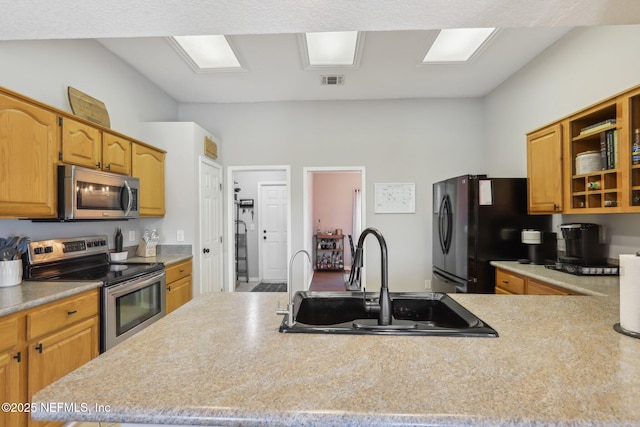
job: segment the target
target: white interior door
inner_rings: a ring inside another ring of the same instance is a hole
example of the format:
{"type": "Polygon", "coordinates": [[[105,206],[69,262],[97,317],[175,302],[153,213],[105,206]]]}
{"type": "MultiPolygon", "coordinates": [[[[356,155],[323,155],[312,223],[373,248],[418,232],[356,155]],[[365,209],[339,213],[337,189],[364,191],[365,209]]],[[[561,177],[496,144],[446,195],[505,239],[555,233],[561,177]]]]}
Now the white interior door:
{"type": "Polygon", "coordinates": [[[199,244],[198,253],[200,257],[200,294],[212,292],[218,292],[223,290],[222,250],[222,167],[201,157],[200,166],[200,192],[199,196],[200,204],[199,244]]]}
{"type": "Polygon", "coordinates": [[[286,183],[280,182],[276,183],[259,183],[260,208],[259,212],[260,276],[262,281],[287,281],[287,262],[286,258],[287,250],[287,204],[288,196],[286,183]]]}

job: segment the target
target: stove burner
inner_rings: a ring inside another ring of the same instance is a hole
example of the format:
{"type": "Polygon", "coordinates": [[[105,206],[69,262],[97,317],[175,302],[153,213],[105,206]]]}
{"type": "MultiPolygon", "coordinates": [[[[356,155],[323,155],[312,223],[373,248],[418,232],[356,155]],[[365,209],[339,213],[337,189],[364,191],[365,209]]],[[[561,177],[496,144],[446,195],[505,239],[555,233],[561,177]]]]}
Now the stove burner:
{"type": "Polygon", "coordinates": [[[548,269],[556,270],[576,275],[587,276],[612,276],[619,275],[619,267],[615,265],[588,266],[584,266],[575,264],[558,262],[554,265],[544,265],[548,269]]]}
{"type": "Polygon", "coordinates": [[[93,236],[79,238],[55,239],[30,243],[25,265],[24,279],[32,281],[52,280],[57,281],[101,281],[106,287],[132,279],[164,269],[162,263],[109,263],[107,240],[107,236],[93,236]]]}

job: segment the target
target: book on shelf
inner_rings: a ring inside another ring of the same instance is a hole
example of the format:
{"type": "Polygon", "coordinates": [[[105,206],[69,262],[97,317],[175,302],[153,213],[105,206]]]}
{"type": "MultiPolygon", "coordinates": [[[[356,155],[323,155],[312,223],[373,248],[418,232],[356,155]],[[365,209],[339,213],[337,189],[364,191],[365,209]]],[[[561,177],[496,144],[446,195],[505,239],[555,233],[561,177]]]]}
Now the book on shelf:
{"type": "Polygon", "coordinates": [[[583,135],[591,133],[595,133],[600,130],[605,128],[616,124],[616,119],[608,119],[583,128],[580,131],[580,135],[583,135]]]}
{"type": "Polygon", "coordinates": [[[618,145],[617,130],[613,129],[600,133],[600,147],[602,166],[602,170],[616,169],[618,165],[618,145]]]}

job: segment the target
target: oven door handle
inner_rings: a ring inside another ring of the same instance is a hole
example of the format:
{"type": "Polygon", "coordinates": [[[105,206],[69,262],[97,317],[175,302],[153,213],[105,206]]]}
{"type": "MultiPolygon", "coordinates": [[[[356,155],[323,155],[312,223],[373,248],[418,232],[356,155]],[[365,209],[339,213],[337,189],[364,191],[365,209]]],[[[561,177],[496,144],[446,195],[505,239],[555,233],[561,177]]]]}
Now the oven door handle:
{"type": "Polygon", "coordinates": [[[133,196],[132,191],[127,181],[125,179],[124,183],[124,187],[123,190],[125,190],[127,195],[127,201],[126,208],[124,208],[124,203],[122,203],[122,198],[121,201],[121,207],[122,207],[124,211],[124,215],[127,216],[129,215],[132,206],[133,196]]]}
{"type": "Polygon", "coordinates": [[[129,293],[133,290],[143,288],[149,285],[158,280],[162,280],[161,291],[165,286],[165,273],[164,271],[147,277],[138,278],[114,285],[107,288],[107,293],[111,296],[117,298],[121,296],[129,293]]]}

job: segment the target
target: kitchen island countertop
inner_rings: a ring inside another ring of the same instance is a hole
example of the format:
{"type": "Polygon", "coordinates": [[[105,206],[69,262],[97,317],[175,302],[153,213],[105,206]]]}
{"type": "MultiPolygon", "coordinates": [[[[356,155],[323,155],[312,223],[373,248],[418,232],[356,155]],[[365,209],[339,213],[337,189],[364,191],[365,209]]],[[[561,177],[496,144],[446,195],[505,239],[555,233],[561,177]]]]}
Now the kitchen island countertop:
{"type": "Polygon", "coordinates": [[[58,404],[32,414],[37,419],[188,425],[387,425],[392,423],[458,425],[640,425],[640,340],[619,334],[611,327],[619,320],[617,296],[529,296],[456,294],[451,296],[498,331],[500,338],[310,335],[282,334],[277,331],[282,318],[275,314],[276,306],[286,304],[285,293],[226,293],[201,295],[143,331],[34,395],[35,405],[58,404]]]}

